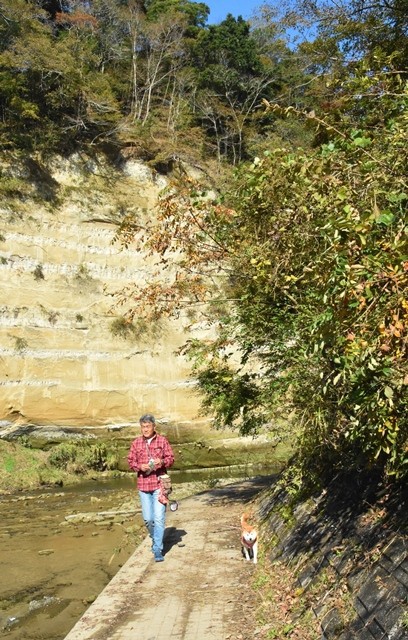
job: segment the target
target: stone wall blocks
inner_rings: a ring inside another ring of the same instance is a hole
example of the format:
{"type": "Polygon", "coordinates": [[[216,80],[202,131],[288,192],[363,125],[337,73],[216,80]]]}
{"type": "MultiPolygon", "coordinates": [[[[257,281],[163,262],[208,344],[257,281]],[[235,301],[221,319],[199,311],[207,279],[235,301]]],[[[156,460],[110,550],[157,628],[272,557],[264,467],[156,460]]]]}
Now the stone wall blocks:
{"type": "Polygon", "coordinates": [[[297,521],[300,522],[303,518],[308,519],[310,516],[308,505],[304,503],[300,503],[302,504],[297,505],[295,509],[294,510],[294,515],[297,521]]]}
{"type": "Polygon", "coordinates": [[[274,533],[278,533],[277,532],[278,527],[282,524],[281,518],[277,515],[273,515],[268,521],[268,529],[274,531],[274,533]]]}
{"type": "Polygon", "coordinates": [[[408,572],[400,564],[400,566],[396,568],[393,572],[394,577],[398,582],[402,584],[407,591],[408,593],[408,572]]]}
{"type": "Polygon", "coordinates": [[[390,543],[383,551],[384,555],[390,559],[393,564],[400,564],[407,558],[408,554],[408,544],[407,540],[397,536],[390,543]]]}
{"type": "Polygon", "coordinates": [[[390,593],[393,582],[390,578],[388,573],[384,571],[381,567],[377,567],[375,571],[371,574],[369,578],[359,591],[357,599],[362,602],[364,606],[369,612],[373,611],[383,597],[390,593]]]}
{"type": "Polygon", "coordinates": [[[403,561],[399,566],[398,568],[402,571],[404,571],[407,575],[408,573],[408,556],[407,558],[403,560],[403,561]]]}
{"type": "Polygon", "coordinates": [[[340,615],[337,609],[333,607],[323,618],[321,624],[325,637],[329,640],[337,638],[338,634],[342,630],[344,625],[340,615]]]}
{"type": "Polygon", "coordinates": [[[275,547],[269,554],[269,560],[272,562],[278,560],[282,555],[282,551],[280,547],[275,547]]]}
{"type": "Polygon", "coordinates": [[[288,529],[285,523],[281,520],[280,520],[276,527],[275,534],[283,541],[289,537],[289,534],[288,529]]]}
{"type": "Polygon", "coordinates": [[[366,621],[369,615],[369,610],[366,605],[364,601],[363,601],[357,596],[354,601],[354,605],[355,609],[362,620],[366,621]]]}
{"type": "Polygon", "coordinates": [[[291,565],[298,558],[299,548],[290,544],[288,545],[284,545],[283,548],[283,554],[285,558],[289,565],[291,565]]]}
{"type": "Polygon", "coordinates": [[[308,564],[303,571],[299,574],[298,579],[299,582],[302,587],[306,587],[313,582],[314,579],[318,576],[320,571],[328,565],[327,558],[321,557],[316,562],[308,564]]]}
{"type": "Polygon", "coordinates": [[[326,534],[322,535],[321,540],[320,546],[324,549],[325,553],[329,553],[332,547],[336,545],[339,541],[339,538],[333,530],[329,530],[326,534]]]}
{"type": "Polygon", "coordinates": [[[394,571],[394,565],[390,558],[384,555],[383,554],[379,560],[378,561],[378,565],[382,567],[384,571],[390,573],[394,571]]]}
{"type": "Polygon", "coordinates": [[[365,626],[360,630],[356,636],[355,635],[356,640],[379,640],[376,636],[372,634],[370,630],[365,626]]]}
{"type": "Polygon", "coordinates": [[[316,574],[316,570],[312,567],[307,567],[298,577],[298,581],[301,587],[305,588],[309,586],[312,582],[316,574]]]}
{"type": "Polygon", "coordinates": [[[389,589],[387,596],[388,601],[394,604],[403,603],[408,606],[408,590],[406,586],[401,582],[399,580],[395,579],[395,575],[391,576],[394,578],[392,588],[389,589]]]}
{"type": "Polygon", "coordinates": [[[355,640],[355,636],[351,633],[348,631],[344,631],[343,634],[342,632],[338,638],[338,640],[355,640]]]}
{"type": "Polygon", "coordinates": [[[353,553],[349,551],[342,551],[340,554],[336,549],[332,549],[328,556],[328,562],[339,576],[347,574],[350,569],[350,565],[353,558],[353,553]]]}
{"type": "Polygon", "coordinates": [[[363,630],[366,622],[367,621],[363,620],[357,615],[353,621],[348,625],[348,631],[351,633],[354,640],[358,637],[358,633],[363,630]]]}
{"type": "Polygon", "coordinates": [[[386,632],[382,625],[377,621],[375,617],[367,624],[367,628],[376,640],[381,640],[383,639],[386,632]]]}
{"type": "Polygon", "coordinates": [[[406,627],[398,625],[395,629],[392,629],[385,637],[384,635],[384,640],[407,640],[408,636],[408,632],[406,627]]]}
{"type": "Polygon", "coordinates": [[[389,598],[382,602],[376,609],[374,615],[375,618],[378,623],[383,629],[390,630],[394,628],[398,628],[404,612],[404,608],[406,612],[406,604],[405,606],[400,602],[395,602],[393,599],[389,598]]]}
{"type": "Polygon", "coordinates": [[[357,591],[360,587],[364,580],[365,572],[365,567],[361,564],[356,564],[354,569],[349,572],[347,576],[347,585],[351,592],[357,591]]]}

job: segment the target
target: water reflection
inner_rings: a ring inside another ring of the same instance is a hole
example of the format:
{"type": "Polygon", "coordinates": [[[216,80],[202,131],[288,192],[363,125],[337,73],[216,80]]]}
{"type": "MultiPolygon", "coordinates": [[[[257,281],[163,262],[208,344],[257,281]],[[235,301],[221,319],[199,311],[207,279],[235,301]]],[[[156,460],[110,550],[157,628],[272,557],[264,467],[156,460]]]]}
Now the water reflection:
{"type": "Polygon", "coordinates": [[[264,464],[260,465],[252,465],[244,464],[225,467],[191,469],[186,471],[180,471],[174,470],[170,471],[173,485],[195,482],[202,482],[207,483],[208,487],[216,485],[218,480],[223,480],[232,481],[235,479],[249,478],[257,476],[261,476],[272,475],[276,473],[280,470],[281,466],[277,464],[265,466],[264,464]]]}

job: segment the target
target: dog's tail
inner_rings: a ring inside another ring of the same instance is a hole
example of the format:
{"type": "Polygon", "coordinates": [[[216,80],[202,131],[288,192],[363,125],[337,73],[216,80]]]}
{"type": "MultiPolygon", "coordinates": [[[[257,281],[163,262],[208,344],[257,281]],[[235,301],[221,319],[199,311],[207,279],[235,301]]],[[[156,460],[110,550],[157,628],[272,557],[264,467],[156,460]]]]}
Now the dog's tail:
{"type": "Polygon", "coordinates": [[[248,531],[252,531],[254,527],[249,524],[248,521],[249,516],[248,513],[243,513],[241,517],[241,526],[243,530],[248,531]]]}

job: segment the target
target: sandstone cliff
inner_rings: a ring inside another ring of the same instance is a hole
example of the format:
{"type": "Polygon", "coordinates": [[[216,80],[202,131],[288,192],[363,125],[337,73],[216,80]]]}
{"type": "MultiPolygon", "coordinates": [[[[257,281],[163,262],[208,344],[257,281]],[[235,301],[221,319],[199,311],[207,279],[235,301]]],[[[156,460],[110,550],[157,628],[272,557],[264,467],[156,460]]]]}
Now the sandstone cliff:
{"type": "Polygon", "coordinates": [[[126,213],[133,212],[142,218],[153,215],[159,192],[166,186],[166,178],[153,173],[142,161],[125,158],[114,167],[103,160],[76,155],[69,159],[51,158],[47,164],[4,162],[1,167],[2,177],[12,184],[14,180],[25,184],[26,194],[13,196],[12,189],[1,205],[0,242],[0,351],[1,361],[0,384],[0,420],[23,423],[83,426],[135,422],[143,411],[152,410],[162,420],[191,423],[197,421],[198,405],[187,361],[174,351],[185,341],[187,322],[168,323],[141,333],[120,331],[124,309],[117,307],[111,294],[130,282],[143,283],[151,277],[152,262],[134,248],[125,249],[113,241],[118,223],[126,213]]]}

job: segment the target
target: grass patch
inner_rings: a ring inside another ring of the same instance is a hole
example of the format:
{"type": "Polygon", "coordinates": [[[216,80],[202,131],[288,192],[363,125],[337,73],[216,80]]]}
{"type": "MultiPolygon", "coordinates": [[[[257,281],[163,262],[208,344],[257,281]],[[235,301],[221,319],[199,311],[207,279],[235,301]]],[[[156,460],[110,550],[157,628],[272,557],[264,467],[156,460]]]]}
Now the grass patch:
{"type": "Polygon", "coordinates": [[[59,484],[65,480],[64,475],[58,470],[48,467],[47,462],[47,453],[42,451],[27,448],[21,444],[17,443],[0,440],[0,492],[5,493],[34,488],[40,486],[48,484],[59,484]]]}
{"type": "Polygon", "coordinates": [[[110,472],[114,473],[118,468],[119,458],[119,451],[117,445],[109,446],[103,443],[92,443],[81,441],[69,441],[56,445],[47,451],[31,447],[28,439],[22,438],[17,442],[0,440],[0,493],[9,493],[24,490],[29,490],[43,486],[75,484],[99,472],[104,473],[110,472]]]}
{"type": "Polygon", "coordinates": [[[305,598],[304,591],[296,586],[295,577],[292,571],[285,564],[278,561],[270,562],[266,556],[262,554],[257,568],[257,572],[253,577],[251,587],[254,592],[253,602],[257,602],[255,613],[257,629],[257,640],[264,640],[289,638],[299,640],[317,640],[321,638],[321,630],[318,622],[311,610],[310,603],[305,598]]]}

